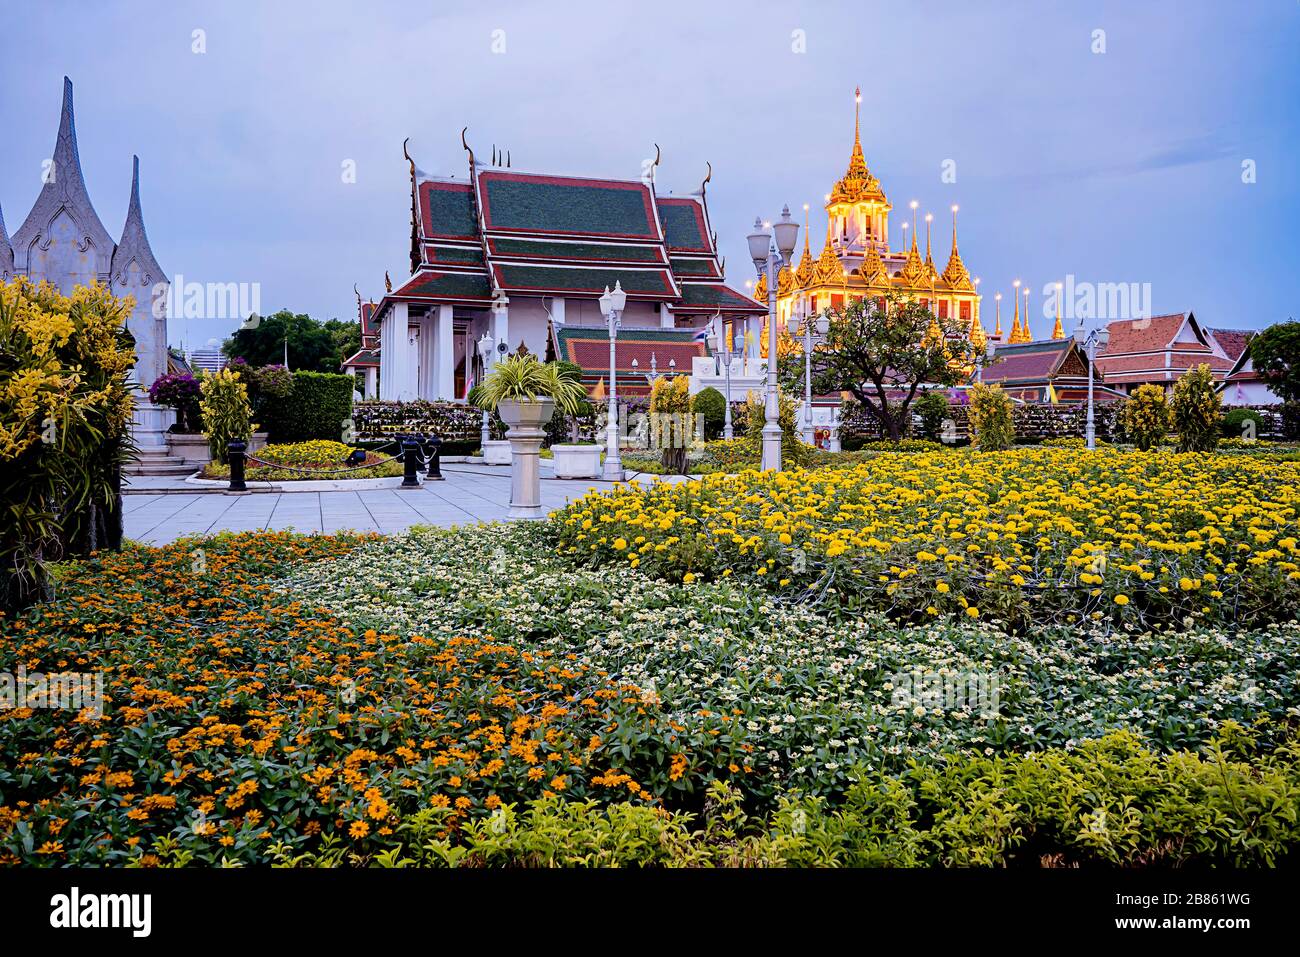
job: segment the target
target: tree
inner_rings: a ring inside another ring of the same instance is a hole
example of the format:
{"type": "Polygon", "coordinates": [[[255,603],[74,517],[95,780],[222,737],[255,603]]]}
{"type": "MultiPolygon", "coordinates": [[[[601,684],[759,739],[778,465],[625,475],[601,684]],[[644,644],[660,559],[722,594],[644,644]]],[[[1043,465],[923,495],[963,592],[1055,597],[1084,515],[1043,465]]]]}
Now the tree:
{"type": "Polygon", "coordinates": [[[1249,351],[1255,372],[1286,402],[1300,401],[1300,322],[1290,321],[1268,327],[1255,335],[1250,342],[1249,351]]]}
{"type": "Polygon", "coordinates": [[[1192,451],[1212,451],[1218,443],[1222,417],[1221,403],[1209,365],[1201,364],[1178,378],[1173,390],[1172,413],[1174,427],[1178,434],[1178,448],[1179,452],[1192,451]]]}
{"type": "Polygon", "coordinates": [[[930,391],[922,394],[915,402],[915,411],[921,421],[922,437],[932,441],[939,441],[942,437],[945,421],[951,417],[950,405],[945,395],[937,391],[930,391]]]}
{"type": "MultiPolygon", "coordinates": [[[[976,353],[966,337],[968,323],[953,319],[939,319],[928,307],[892,291],[886,294],[882,308],[875,300],[857,299],[841,310],[829,309],[824,312],[831,322],[826,340],[812,355],[813,391],[819,394],[847,391],[854,395],[892,440],[902,438],[910,418],[910,405],[923,384],[945,389],[966,381],[976,353]]],[[[804,358],[800,352],[779,359],[779,374],[785,387],[795,393],[803,392],[804,358]]]]}
{"type": "Polygon", "coordinates": [[[305,314],[295,314],[288,310],[281,310],[272,315],[260,318],[255,327],[238,329],[223,345],[223,353],[232,358],[243,358],[251,367],[284,363],[286,336],[288,341],[289,367],[295,370],[337,373],[343,359],[352,353],[342,354],[339,341],[328,325],[323,325],[305,314]]]}
{"type": "MultiPolygon", "coordinates": [[[[329,331],[334,340],[340,355],[340,364],[361,349],[361,331],[359,322],[331,319],[324,322],[324,328],[329,331]]],[[[324,371],[337,372],[338,367],[324,371]]]]}

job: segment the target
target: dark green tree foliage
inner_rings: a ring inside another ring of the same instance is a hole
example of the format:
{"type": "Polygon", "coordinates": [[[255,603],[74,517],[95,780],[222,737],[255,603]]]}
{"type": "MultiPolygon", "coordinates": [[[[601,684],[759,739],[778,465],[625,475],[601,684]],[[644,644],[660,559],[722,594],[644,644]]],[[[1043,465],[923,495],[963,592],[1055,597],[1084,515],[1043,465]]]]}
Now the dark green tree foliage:
{"type": "MultiPolygon", "coordinates": [[[[286,336],[288,341],[289,369],[337,373],[344,358],[352,353],[342,353],[341,334],[330,328],[330,323],[321,324],[305,314],[294,314],[288,310],[280,311],[260,319],[254,328],[239,328],[223,345],[223,351],[231,358],[242,358],[253,367],[284,363],[286,336]]],[[[337,319],[329,322],[342,325],[337,319]]]]}
{"type": "Polygon", "coordinates": [[[932,441],[941,441],[944,421],[951,416],[948,400],[941,392],[931,391],[924,394],[917,399],[915,405],[915,411],[921,421],[921,433],[923,437],[932,441]]]}
{"type": "Polygon", "coordinates": [[[705,436],[708,440],[716,439],[723,432],[725,421],[725,411],[726,403],[723,394],[715,388],[707,387],[696,394],[693,400],[692,411],[703,416],[705,436]]]}
{"type": "Polygon", "coordinates": [[[1249,348],[1252,364],[1257,373],[1285,402],[1300,402],[1300,322],[1290,321],[1266,328],[1252,338],[1249,348]]]}

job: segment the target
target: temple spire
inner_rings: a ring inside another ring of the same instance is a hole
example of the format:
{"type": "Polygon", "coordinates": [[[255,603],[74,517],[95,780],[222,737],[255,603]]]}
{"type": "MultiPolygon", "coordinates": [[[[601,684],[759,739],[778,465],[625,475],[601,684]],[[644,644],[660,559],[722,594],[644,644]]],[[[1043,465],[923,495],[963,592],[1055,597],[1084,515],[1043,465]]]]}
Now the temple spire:
{"type": "Polygon", "coordinates": [[[1065,338],[1063,329],[1061,311],[1062,311],[1061,302],[1063,294],[1063,288],[1061,282],[1056,282],[1056,316],[1055,323],[1052,334],[1052,338],[1058,340],[1065,338]]]}
{"type": "Polygon", "coordinates": [[[122,274],[134,261],[151,285],[165,281],[165,275],[150,246],[144,223],[140,199],[138,156],[133,156],[132,182],[128,210],[121,238],[113,257],[113,273],[122,274]]]}
{"type": "Polygon", "coordinates": [[[996,323],[994,333],[994,339],[1002,343],[1004,334],[1001,326],[1000,313],[1000,305],[1002,297],[1000,292],[995,295],[996,323]]]}
{"type": "Polygon", "coordinates": [[[75,126],[72,81],[65,75],[60,121],[54,149],[41,191],[30,213],[14,235],[13,249],[24,258],[19,265],[25,271],[29,266],[26,253],[39,239],[45,242],[50,223],[65,211],[77,228],[79,242],[95,247],[96,273],[106,279],[114,244],[93,207],[86,188],[80,163],[75,126]]]}

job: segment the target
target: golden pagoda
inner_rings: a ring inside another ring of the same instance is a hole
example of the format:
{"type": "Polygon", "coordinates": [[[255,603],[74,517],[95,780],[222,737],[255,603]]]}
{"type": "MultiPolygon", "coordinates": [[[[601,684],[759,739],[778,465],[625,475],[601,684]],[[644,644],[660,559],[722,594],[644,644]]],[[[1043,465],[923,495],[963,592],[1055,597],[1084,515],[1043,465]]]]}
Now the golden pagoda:
{"type": "MultiPolygon", "coordinates": [[[[784,274],[777,290],[777,316],[784,326],[792,315],[812,316],[829,307],[839,309],[856,299],[871,298],[882,301],[890,289],[933,310],[938,321],[958,320],[963,329],[980,326],[980,296],[956,245],[956,206],[952,207],[953,219],[952,245],[946,268],[940,273],[934,261],[931,231],[932,215],[926,215],[927,237],[925,258],[919,253],[917,230],[914,222],[909,245],[897,250],[889,248],[890,215],[893,209],[879,181],[867,165],[861,142],[861,88],[855,91],[855,132],[848,168],[829,193],[824,207],[828,216],[826,238],[820,255],[813,259],[806,221],[804,249],[796,269],[784,274]]],[[[761,279],[754,298],[764,302],[768,288],[761,279]]],[[[911,203],[914,221],[918,204],[911,203]]]]}

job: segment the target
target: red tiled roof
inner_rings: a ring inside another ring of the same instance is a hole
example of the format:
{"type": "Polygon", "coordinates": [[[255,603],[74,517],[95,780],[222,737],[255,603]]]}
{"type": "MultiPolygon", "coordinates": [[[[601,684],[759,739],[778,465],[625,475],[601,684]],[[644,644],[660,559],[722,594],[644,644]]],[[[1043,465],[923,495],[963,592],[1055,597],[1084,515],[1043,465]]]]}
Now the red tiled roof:
{"type": "Polygon", "coordinates": [[[1185,314],[1179,313],[1138,319],[1110,321],[1107,326],[1110,337],[1104,355],[1159,351],[1168,347],[1187,318],[1185,314]]]}
{"type": "Polygon", "coordinates": [[[1207,329],[1208,333],[1219,345],[1230,360],[1236,361],[1247,348],[1254,335],[1254,331],[1247,330],[1207,329]]]}

